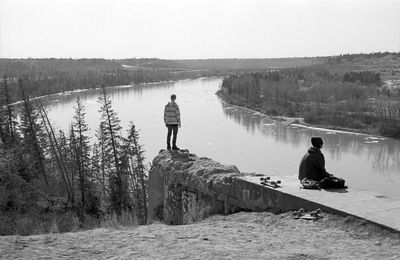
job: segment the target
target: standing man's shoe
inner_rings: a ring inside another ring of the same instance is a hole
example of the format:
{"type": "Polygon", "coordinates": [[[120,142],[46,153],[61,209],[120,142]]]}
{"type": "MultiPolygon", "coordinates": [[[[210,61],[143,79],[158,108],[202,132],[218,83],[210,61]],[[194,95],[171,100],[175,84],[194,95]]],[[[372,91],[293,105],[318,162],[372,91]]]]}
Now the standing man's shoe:
{"type": "Polygon", "coordinates": [[[173,146],[172,149],[175,150],[179,150],[181,149],[176,146],[173,146]]]}

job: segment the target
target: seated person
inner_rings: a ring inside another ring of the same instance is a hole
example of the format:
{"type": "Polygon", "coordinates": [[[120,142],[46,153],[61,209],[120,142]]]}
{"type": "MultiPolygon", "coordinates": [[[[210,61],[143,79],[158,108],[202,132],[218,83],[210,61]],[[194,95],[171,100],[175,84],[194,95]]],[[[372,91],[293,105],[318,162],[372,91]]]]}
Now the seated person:
{"type": "Polygon", "coordinates": [[[321,137],[312,137],[311,140],[312,147],[308,149],[307,153],[303,157],[300,163],[299,170],[299,175],[298,177],[302,184],[304,188],[320,188],[318,187],[327,188],[344,188],[344,180],[335,177],[329,173],[325,169],[325,161],[324,156],[320,150],[323,145],[323,141],[321,137]]]}

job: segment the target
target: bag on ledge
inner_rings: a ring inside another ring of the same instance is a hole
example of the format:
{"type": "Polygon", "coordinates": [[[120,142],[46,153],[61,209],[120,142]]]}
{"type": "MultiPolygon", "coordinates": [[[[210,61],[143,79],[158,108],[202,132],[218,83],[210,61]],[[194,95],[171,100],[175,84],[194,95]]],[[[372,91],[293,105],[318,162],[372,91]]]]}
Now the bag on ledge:
{"type": "Polygon", "coordinates": [[[319,182],[308,178],[306,176],[301,182],[302,188],[307,189],[320,189],[319,182]]]}
{"type": "Polygon", "coordinates": [[[345,184],[345,180],[343,179],[332,176],[327,176],[329,177],[326,177],[320,181],[319,180],[319,185],[321,188],[334,189],[343,189],[348,187],[345,184]]]}

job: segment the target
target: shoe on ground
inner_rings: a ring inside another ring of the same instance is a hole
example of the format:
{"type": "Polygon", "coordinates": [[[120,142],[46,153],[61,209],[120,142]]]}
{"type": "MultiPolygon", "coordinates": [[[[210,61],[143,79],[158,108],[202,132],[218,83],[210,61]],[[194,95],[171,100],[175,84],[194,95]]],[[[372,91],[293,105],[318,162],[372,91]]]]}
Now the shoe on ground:
{"type": "Polygon", "coordinates": [[[175,150],[179,150],[181,149],[176,146],[173,146],[172,149],[175,150]]]}

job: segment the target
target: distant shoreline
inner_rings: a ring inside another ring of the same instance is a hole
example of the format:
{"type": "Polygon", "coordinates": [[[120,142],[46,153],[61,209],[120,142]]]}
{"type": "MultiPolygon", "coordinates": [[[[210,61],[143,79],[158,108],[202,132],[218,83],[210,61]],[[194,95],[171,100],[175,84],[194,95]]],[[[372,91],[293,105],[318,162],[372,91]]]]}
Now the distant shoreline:
{"type": "MultiPolygon", "coordinates": [[[[112,89],[132,87],[140,85],[153,85],[157,84],[170,83],[182,81],[198,79],[207,78],[219,78],[222,76],[208,76],[210,77],[200,76],[202,77],[190,78],[186,78],[174,80],[166,80],[162,81],[146,82],[136,83],[125,85],[121,85],[107,86],[106,89],[112,89]]],[[[31,100],[31,101],[41,99],[54,97],[61,96],[67,96],[83,92],[86,92],[96,90],[100,90],[101,88],[99,87],[95,87],[97,88],[92,88],[78,89],[70,91],[61,92],[45,95],[33,97],[28,98],[31,100]]],[[[18,105],[22,103],[23,101],[24,100],[20,100],[9,104],[12,106],[18,105]]]]}
{"type": "MultiPolygon", "coordinates": [[[[276,116],[272,116],[252,108],[241,106],[236,104],[230,103],[226,100],[226,98],[217,91],[216,95],[220,97],[223,103],[234,106],[254,112],[260,113],[269,117],[273,120],[281,125],[292,125],[310,129],[313,129],[325,131],[333,131],[337,132],[350,134],[361,135],[372,136],[382,138],[392,138],[392,137],[383,136],[373,131],[369,131],[366,129],[358,129],[341,127],[330,125],[309,124],[305,122],[303,117],[296,117],[276,116]]],[[[398,140],[394,138],[393,139],[398,140]]]]}

